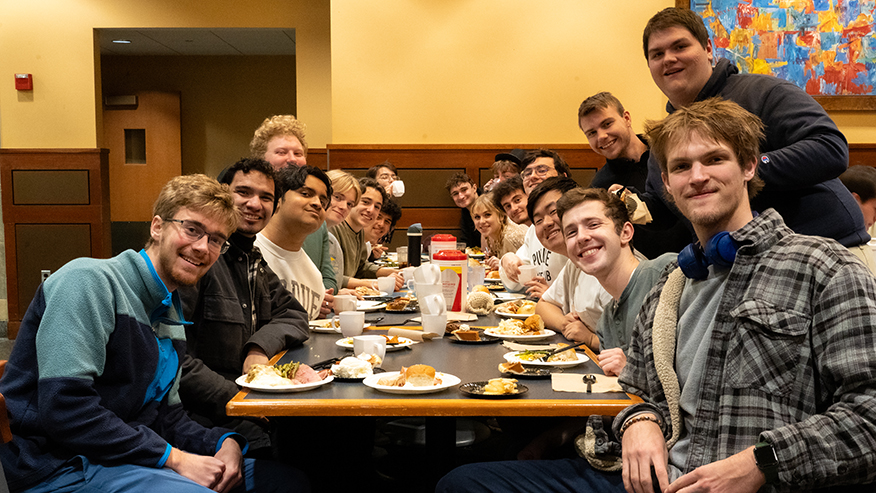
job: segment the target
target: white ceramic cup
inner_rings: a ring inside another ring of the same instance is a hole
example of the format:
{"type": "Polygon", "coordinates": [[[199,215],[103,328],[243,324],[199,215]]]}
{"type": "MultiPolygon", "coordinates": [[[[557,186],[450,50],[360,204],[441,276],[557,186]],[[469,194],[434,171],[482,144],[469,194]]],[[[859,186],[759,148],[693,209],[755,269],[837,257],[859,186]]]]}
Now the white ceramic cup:
{"type": "Polygon", "coordinates": [[[364,327],[365,313],[360,311],[342,311],[340,314],[335,316],[332,321],[337,320],[341,330],[341,333],[346,337],[358,336],[363,333],[364,327]]]}
{"type": "Polygon", "coordinates": [[[391,192],[394,197],[400,197],[404,195],[405,191],[405,187],[404,182],[400,180],[392,181],[391,188],[391,192]]]}
{"type": "Polygon", "coordinates": [[[419,299],[432,294],[439,294],[443,295],[443,285],[439,283],[435,284],[426,284],[414,282],[415,289],[416,295],[419,299]]]}
{"type": "Polygon", "coordinates": [[[396,279],[394,275],[388,275],[390,276],[380,277],[377,280],[378,290],[383,293],[387,293],[388,295],[392,295],[395,290],[396,279]]]}
{"type": "Polygon", "coordinates": [[[429,333],[436,334],[438,339],[444,337],[447,321],[447,312],[440,314],[435,314],[431,315],[427,314],[422,314],[422,319],[423,329],[425,333],[429,333]]]}
{"type": "Polygon", "coordinates": [[[534,278],[537,272],[537,266],[531,265],[522,265],[519,267],[520,273],[518,277],[518,281],[520,284],[524,284],[534,278]]]}
{"type": "Polygon", "coordinates": [[[355,311],[357,307],[357,300],[356,296],[352,295],[336,295],[334,298],[334,313],[340,313],[344,311],[355,311]]]}
{"type": "Polygon", "coordinates": [[[373,354],[379,356],[381,361],[383,361],[386,353],[386,338],[381,335],[361,335],[353,337],[353,353],[356,357],[361,354],[373,354]]]}

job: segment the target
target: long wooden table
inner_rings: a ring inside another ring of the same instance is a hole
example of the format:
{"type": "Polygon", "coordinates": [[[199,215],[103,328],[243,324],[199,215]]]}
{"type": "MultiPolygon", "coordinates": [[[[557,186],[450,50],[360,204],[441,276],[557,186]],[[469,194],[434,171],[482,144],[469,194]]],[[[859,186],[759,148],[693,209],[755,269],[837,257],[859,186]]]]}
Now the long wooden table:
{"type": "MultiPolygon", "coordinates": [[[[230,416],[559,416],[615,415],[630,404],[641,402],[638,397],[622,393],[598,394],[556,392],[551,389],[551,380],[547,379],[518,379],[529,390],[525,395],[509,399],[479,399],[466,396],[454,387],[433,394],[404,395],[383,393],[358,383],[333,382],[309,391],[292,393],[268,393],[243,390],[228,403],[227,411],[230,416]]],[[[476,345],[455,343],[446,338],[419,343],[399,351],[387,352],[383,368],[390,371],[420,363],[432,366],[438,371],[458,376],[462,382],[482,381],[502,376],[497,367],[509,350],[499,343],[476,345]]],[[[309,364],[352,353],[334,344],[343,337],[339,334],[312,333],[311,338],[301,346],[287,351],[274,359],[280,363],[295,361],[309,364]]],[[[602,373],[589,349],[584,350],[591,361],[561,370],[566,373],[602,373]]],[[[384,316],[382,323],[399,323],[414,315],[377,312],[367,315],[366,320],[384,316]]],[[[489,315],[469,324],[476,326],[496,326],[500,320],[496,315],[489,315]]],[[[375,327],[365,333],[373,334],[384,333],[390,327],[375,327]]],[[[562,336],[556,335],[540,343],[566,341],[562,336]]]]}
{"type": "MultiPolygon", "coordinates": [[[[263,393],[244,389],[226,405],[229,416],[324,416],[425,417],[426,462],[428,466],[427,479],[433,485],[441,476],[454,467],[455,455],[455,418],[465,416],[512,416],[523,417],[615,415],[627,406],[642,401],[637,396],[620,393],[599,394],[556,392],[552,390],[550,378],[542,379],[519,379],[519,384],[528,387],[528,393],[509,399],[479,399],[464,395],[455,387],[430,394],[404,395],[383,393],[359,383],[333,382],[305,392],[289,393],[263,393]]],[[[420,363],[432,366],[438,371],[458,376],[462,383],[487,380],[502,376],[497,366],[504,361],[503,355],[509,351],[501,342],[477,345],[454,343],[447,335],[442,339],[423,342],[399,351],[387,352],[383,367],[388,371],[398,371],[401,367],[420,363]]],[[[352,353],[336,345],[337,340],[344,338],[339,334],[312,333],[308,341],[273,358],[271,362],[284,364],[293,361],[311,364],[352,353]]],[[[589,349],[584,350],[591,361],[561,370],[566,373],[602,373],[589,349]]],[[[366,321],[382,316],[381,324],[398,324],[418,314],[396,314],[377,312],[366,314],[366,321]]],[[[469,323],[473,326],[497,326],[501,318],[492,314],[469,323]]],[[[385,326],[366,329],[369,334],[385,333],[390,327],[385,326]]],[[[567,342],[560,334],[537,343],[567,342]]],[[[403,328],[418,329],[422,327],[406,326],[403,328]]]]}

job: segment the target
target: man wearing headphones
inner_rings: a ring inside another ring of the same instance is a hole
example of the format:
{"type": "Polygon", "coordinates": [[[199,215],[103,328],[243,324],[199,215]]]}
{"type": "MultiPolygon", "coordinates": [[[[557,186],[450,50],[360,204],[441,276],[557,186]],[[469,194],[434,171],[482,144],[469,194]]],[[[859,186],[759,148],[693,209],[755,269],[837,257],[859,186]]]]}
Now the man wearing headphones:
{"type": "MultiPolygon", "coordinates": [[[[436,491],[451,491],[464,483],[468,492],[489,485],[490,491],[523,491],[538,483],[540,491],[619,491],[636,492],[721,491],[756,492],[767,483],[766,491],[819,491],[846,483],[845,491],[872,491],[876,473],[873,462],[876,433],[876,334],[876,279],[857,258],[835,240],[795,234],[773,208],[754,213],[748,202],[761,184],[757,176],[758,144],[763,135],[762,121],[733,102],[713,99],[689,105],[650,127],[647,133],[668,195],[693,226],[699,243],[678,255],[681,268],[668,271],[648,295],[634,327],[626,365],[619,378],[623,389],[645,400],[618,413],[611,428],[622,443],[622,473],[599,473],[581,459],[477,465],[444,478],[436,491]]],[[[593,463],[603,467],[610,462],[599,456],[593,463]]]]}

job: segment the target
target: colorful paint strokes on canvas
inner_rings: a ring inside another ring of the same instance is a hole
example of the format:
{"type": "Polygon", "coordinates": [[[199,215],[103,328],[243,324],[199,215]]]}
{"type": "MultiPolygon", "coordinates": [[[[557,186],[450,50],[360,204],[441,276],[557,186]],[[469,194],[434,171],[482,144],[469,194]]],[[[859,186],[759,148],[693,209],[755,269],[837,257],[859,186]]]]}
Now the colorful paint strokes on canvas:
{"type": "Polygon", "coordinates": [[[812,95],[876,95],[876,0],[691,0],[691,8],[702,17],[713,41],[717,55],[734,61],[742,73],[771,74],[793,82],[812,95]]]}

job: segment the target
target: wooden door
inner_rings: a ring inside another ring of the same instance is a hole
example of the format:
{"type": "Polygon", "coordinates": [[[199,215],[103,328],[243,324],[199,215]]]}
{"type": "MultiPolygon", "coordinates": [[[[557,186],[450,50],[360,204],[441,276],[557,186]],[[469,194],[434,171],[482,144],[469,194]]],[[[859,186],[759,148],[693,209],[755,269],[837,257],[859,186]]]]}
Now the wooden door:
{"type": "Polygon", "coordinates": [[[126,106],[104,105],[104,145],[109,149],[110,193],[111,222],[151,222],[152,207],[162,186],[173,177],[181,175],[180,100],[179,93],[145,91],[137,93],[137,106],[126,106]]]}

